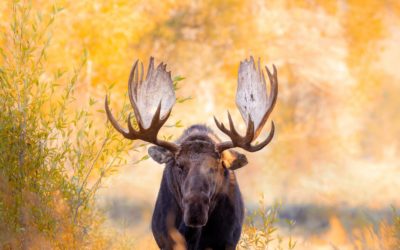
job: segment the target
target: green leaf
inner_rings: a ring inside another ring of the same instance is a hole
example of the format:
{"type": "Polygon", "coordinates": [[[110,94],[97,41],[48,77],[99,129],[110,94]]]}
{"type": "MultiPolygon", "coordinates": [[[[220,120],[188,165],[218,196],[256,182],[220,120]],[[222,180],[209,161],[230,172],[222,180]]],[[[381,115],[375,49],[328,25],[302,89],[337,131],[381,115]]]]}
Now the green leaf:
{"type": "Polygon", "coordinates": [[[97,101],[90,97],[89,102],[90,107],[91,106],[95,104],[96,102],[97,104],[97,101]]]}
{"type": "Polygon", "coordinates": [[[190,95],[189,97],[183,98],[178,98],[176,99],[177,103],[182,103],[192,99],[192,98],[190,95]]]}
{"type": "Polygon", "coordinates": [[[173,78],[173,82],[177,82],[181,81],[185,79],[185,77],[179,76],[180,75],[176,76],[173,78]]]}

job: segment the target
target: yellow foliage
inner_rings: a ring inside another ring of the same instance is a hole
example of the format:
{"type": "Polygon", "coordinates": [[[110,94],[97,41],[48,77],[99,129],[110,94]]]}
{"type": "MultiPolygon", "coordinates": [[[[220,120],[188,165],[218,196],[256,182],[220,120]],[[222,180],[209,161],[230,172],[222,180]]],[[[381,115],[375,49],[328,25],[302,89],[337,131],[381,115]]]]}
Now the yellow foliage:
{"type": "MultiPolygon", "coordinates": [[[[54,10],[58,13],[45,37],[39,38],[43,42],[52,37],[43,64],[45,70],[37,79],[51,81],[58,70],[69,72],[81,69],[75,90],[77,101],[71,104],[71,108],[79,108],[94,99],[93,109],[103,110],[103,99],[110,86],[115,85],[113,100],[124,99],[130,67],[137,58],[146,62],[151,54],[159,61],[167,62],[174,75],[184,75],[186,84],[179,90],[179,95],[195,97],[193,101],[175,108],[173,119],[182,120],[183,126],[201,122],[213,126],[212,115],[219,116],[227,109],[233,110],[238,62],[251,55],[261,57],[264,65],[276,64],[279,73],[280,89],[277,106],[272,116],[277,126],[277,132],[273,143],[262,152],[249,156],[251,166],[239,173],[243,183],[256,185],[243,185],[244,196],[252,200],[256,189],[270,194],[269,202],[279,197],[294,203],[314,203],[326,205],[342,204],[386,207],[393,203],[400,206],[397,191],[400,185],[392,176],[398,176],[400,120],[399,112],[400,74],[399,68],[400,49],[400,1],[358,0],[339,1],[307,0],[257,1],[225,0],[210,1],[100,0],[69,1],[65,0],[22,0],[19,4],[32,5],[32,17],[28,22],[32,27],[39,20],[44,24],[51,21],[54,10]],[[81,67],[82,59],[87,63],[81,67]]],[[[67,223],[68,208],[60,193],[50,193],[58,201],[53,204],[51,214],[65,226],[57,236],[62,241],[69,243],[73,225],[67,223]]],[[[0,32],[6,35],[11,29],[12,1],[0,1],[0,32]]],[[[98,224],[92,235],[98,249],[110,247],[107,235],[98,224]]],[[[331,224],[339,228],[332,236],[339,242],[349,242],[339,222],[331,218],[331,224]]],[[[6,65],[17,65],[11,51],[2,49],[1,70],[6,65]]],[[[3,204],[11,204],[10,187],[0,181],[0,192],[3,204]]],[[[105,121],[104,113],[96,112],[92,115],[93,127],[102,128],[105,121]]],[[[32,248],[48,243],[31,227],[32,248]]],[[[36,204],[37,196],[29,190],[22,190],[21,194],[31,204],[36,204]]],[[[60,100],[58,94],[42,109],[48,109],[60,100]]],[[[2,36],[0,43],[4,49],[10,41],[10,37],[2,36]]],[[[97,172],[88,178],[90,183],[102,174],[97,172]]],[[[109,158],[99,158],[96,169],[109,158]]],[[[246,228],[246,234],[257,233],[256,229],[246,228]]],[[[32,60],[24,69],[28,70],[35,66],[32,60]]],[[[86,145],[85,151],[94,154],[95,150],[86,145]]],[[[32,43],[38,38],[28,35],[27,40],[32,43]]],[[[353,233],[358,236],[368,234],[362,230],[353,233]]],[[[241,121],[238,112],[233,112],[234,119],[241,121]]],[[[375,234],[365,242],[379,240],[375,234]]],[[[6,238],[12,233],[1,229],[6,238]]],[[[123,102],[115,102],[118,108],[123,107],[123,102]]],[[[182,131],[174,128],[175,137],[182,131]]],[[[158,186],[158,179],[153,178],[154,186],[158,186]]],[[[60,84],[69,84],[63,77],[60,84]]],[[[133,152],[135,160],[142,157],[133,152]]],[[[43,29],[47,25],[39,26],[34,29],[43,29]]],[[[118,140],[113,146],[123,144],[118,140]]],[[[29,212],[26,223],[30,223],[29,212]]],[[[386,229],[380,229],[385,236],[386,229]]],[[[11,242],[12,247],[19,242],[11,242]]]]}

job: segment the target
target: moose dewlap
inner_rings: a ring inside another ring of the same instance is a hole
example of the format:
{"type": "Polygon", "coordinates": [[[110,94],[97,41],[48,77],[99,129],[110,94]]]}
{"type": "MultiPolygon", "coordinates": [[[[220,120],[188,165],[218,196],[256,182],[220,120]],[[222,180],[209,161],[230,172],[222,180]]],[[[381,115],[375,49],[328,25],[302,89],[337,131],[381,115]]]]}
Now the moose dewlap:
{"type": "Polygon", "coordinates": [[[155,240],[161,249],[173,249],[174,245],[178,244],[176,234],[180,233],[186,241],[179,244],[186,244],[187,249],[235,249],[240,237],[244,214],[244,206],[239,187],[236,181],[234,170],[245,166],[248,162],[246,156],[231,149],[238,147],[250,152],[254,152],[262,149],[271,141],[274,135],[274,123],[271,121],[271,130],[266,139],[256,145],[251,144],[258,136],[272,111],[276,102],[278,91],[277,71],[274,65],[272,73],[265,67],[270,83],[269,94],[267,90],[264,72],[260,67],[260,59],[256,67],[253,57],[241,62],[239,68],[236,104],[247,126],[245,135],[241,136],[236,130],[230,114],[228,112],[229,129],[214,117],[217,127],[231,139],[227,141],[221,141],[211,129],[203,125],[194,125],[186,129],[181,137],[174,142],[160,140],[157,135],[160,129],[168,119],[176,99],[170,72],[166,72],[166,64],[160,63],[156,69],[151,56],[145,81],[143,78],[143,64],[136,61],[129,76],[128,89],[129,99],[131,103],[138,126],[138,131],[133,128],[130,114],[127,121],[128,130],[120,126],[109,109],[107,96],[105,102],[107,116],[113,127],[127,139],[144,141],[154,144],[148,151],[152,159],[161,164],[166,163],[152,219],[152,229],[155,240]]]}

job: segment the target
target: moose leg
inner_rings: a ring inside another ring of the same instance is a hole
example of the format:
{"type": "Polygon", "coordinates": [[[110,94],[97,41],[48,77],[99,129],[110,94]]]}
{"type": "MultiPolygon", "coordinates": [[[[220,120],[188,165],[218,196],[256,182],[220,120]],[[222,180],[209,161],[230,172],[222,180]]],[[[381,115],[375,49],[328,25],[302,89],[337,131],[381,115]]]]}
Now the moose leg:
{"type": "Polygon", "coordinates": [[[181,223],[180,227],[179,225],[179,231],[184,237],[186,241],[187,247],[188,250],[197,250],[198,248],[199,243],[202,229],[200,228],[187,227],[184,223],[181,223]]]}

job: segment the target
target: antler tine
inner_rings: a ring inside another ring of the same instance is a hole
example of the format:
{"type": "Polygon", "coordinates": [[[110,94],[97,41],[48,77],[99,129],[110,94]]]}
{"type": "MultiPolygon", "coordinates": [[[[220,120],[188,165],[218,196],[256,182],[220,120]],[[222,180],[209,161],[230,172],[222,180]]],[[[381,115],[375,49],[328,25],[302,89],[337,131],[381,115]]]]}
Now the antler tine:
{"type": "Polygon", "coordinates": [[[230,113],[228,111],[228,117],[230,128],[230,130],[226,129],[223,123],[218,122],[218,120],[214,117],[217,127],[228,136],[230,137],[231,141],[232,142],[225,142],[218,145],[217,146],[218,151],[221,152],[227,149],[234,147],[241,147],[245,149],[251,147],[251,143],[254,137],[254,123],[250,117],[249,118],[249,122],[245,136],[240,136],[235,128],[234,124],[231,117],[230,113]]]}
{"type": "Polygon", "coordinates": [[[168,119],[170,115],[172,110],[169,110],[167,114],[166,114],[164,118],[160,118],[160,124],[161,122],[163,126],[168,119]]]}
{"type": "Polygon", "coordinates": [[[150,75],[154,68],[154,58],[152,57],[150,57],[149,65],[146,77],[146,79],[148,79],[150,75]]]}
{"type": "Polygon", "coordinates": [[[231,116],[228,110],[228,117],[230,129],[230,131],[229,131],[232,135],[237,136],[238,134],[233,123],[231,116]]]}
{"type": "Polygon", "coordinates": [[[275,128],[274,122],[272,120],[271,123],[271,129],[269,134],[265,140],[258,144],[253,146],[251,144],[248,150],[250,152],[255,152],[260,150],[269,144],[272,140],[274,136],[275,128]]]}
{"type": "Polygon", "coordinates": [[[134,78],[134,77],[138,62],[138,60],[136,60],[131,70],[128,82],[128,93],[129,99],[131,103],[132,106],[134,106],[136,105],[134,100],[137,96],[137,94],[136,89],[132,89],[133,86],[132,85],[134,78]]]}
{"type": "Polygon", "coordinates": [[[236,103],[241,113],[243,118],[247,124],[246,134],[243,136],[239,135],[235,128],[232,118],[228,111],[228,115],[230,130],[226,129],[223,123],[221,123],[214,117],[217,127],[224,133],[230,137],[231,141],[229,142],[224,142],[217,145],[218,151],[221,152],[229,148],[238,147],[248,151],[253,152],[260,150],[271,142],[275,131],[275,126],[272,120],[271,129],[267,138],[257,145],[250,145],[257,138],[274,107],[276,103],[278,91],[278,86],[277,71],[275,65],[273,65],[273,74],[266,66],[265,68],[267,72],[270,84],[270,90],[267,94],[266,83],[264,73],[260,65],[260,58],[257,63],[257,66],[252,55],[249,60],[246,59],[240,63],[239,69],[238,86],[236,98],[236,103]]]}
{"type": "MultiPolygon", "coordinates": [[[[217,151],[221,153],[225,150],[231,148],[235,147],[234,146],[232,142],[233,141],[231,137],[231,141],[224,142],[220,143],[216,146],[217,151]]],[[[223,123],[218,121],[216,117],[214,115],[214,120],[218,128],[224,133],[230,137],[230,131],[227,129],[225,127],[223,123]]]]}
{"type": "Polygon", "coordinates": [[[138,68],[138,64],[136,60],[136,65],[134,66],[136,66],[134,70],[135,71],[134,75],[134,79],[133,83],[135,87],[136,92],[138,90],[137,87],[141,82],[139,82],[139,80],[138,73],[139,75],[138,68]]]}
{"type": "Polygon", "coordinates": [[[144,63],[140,62],[141,66],[140,81],[141,84],[143,81],[144,70],[143,69],[143,64],[144,63]]]}
{"type": "MultiPolygon", "coordinates": [[[[134,110],[135,116],[138,122],[137,122],[139,126],[142,126],[142,121],[141,116],[136,103],[139,94],[138,91],[138,87],[142,82],[142,80],[139,83],[138,78],[138,60],[136,60],[131,70],[131,71],[128,83],[128,94],[131,105],[132,106],[134,110]]],[[[140,78],[142,79],[143,72],[140,78]]]]}
{"type": "Polygon", "coordinates": [[[162,127],[163,123],[162,125],[160,118],[161,106],[161,99],[159,103],[159,104],[153,117],[151,123],[150,127],[153,128],[158,128],[158,129],[162,127]]]}
{"type": "Polygon", "coordinates": [[[132,134],[136,132],[136,131],[133,127],[131,121],[131,114],[133,113],[129,113],[127,120],[128,128],[129,133],[132,134]]]}
{"type": "Polygon", "coordinates": [[[254,133],[254,123],[252,119],[251,118],[250,113],[249,115],[248,122],[249,120],[247,127],[246,136],[244,136],[248,139],[248,143],[252,143],[251,142],[254,138],[255,134],[254,133]]]}
{"type": "Polygon", "coordinates": [[[227,133],[228,131],[223,124],[223,123],[218,121],[214,115],[214,120],[217,126],[222,132],[227,133]]]}
{"type": "Polygon", "coordinates": [[[277,99],[278,91],[278,87],[277,70],[274,64],[273,66],[273,73],[270,72],[267,66],[265,66],[271,85],[269,97],[270,102],[268,110],[269,111],[268,116],[274,107],[277,99]]]}
{"type": "Polygon", "coordinates": [[[173,143],[157,139],[158,132],[168,119],[175,101],[175,95],[173,91],[172,79],[166,71],[166,65],[160,63],[160,67],[155,72],[154,67],[154,58],[150,57],[149,67],[145,81],[143,81],[143,63],[139,63],[141,68],[139,72],[138,60],[135,62],[131,71],[128,84],[128,94],[137,122],[138,130],[134,130],[131,120],[132,113],[129,113],[127,120],[128,131],[120,126],[112,114],[108,105],[108,98],[106,95],[105,106],[107,116],[113,127],[127,139],[135,140],[139,139],[166,148],[172,152],[176,152],[179,150],[179,146],[173,143]],[[154,93],[155,89],[161,91],[158,96],[160,99],[156,111],[152,118],[147,109],[152,107],[150,106],[155,104],[150,98],[154,98],[148,93],[154,93]],[[161,117],[162,109],[162,104],[163,96],[167,102],[167,113],[161,117]],[[143,113],[143,119],[140,111],[145,112],[145,108],[147,113],[143,113]]]}
{"type": "MultiPolygon", "coordinates": [[[[269,134],[265,140],[255,145],[251,145],[251,141],[237,145],[233,143],[233,140],[220,143],[217,145],[217,149],[220,153],[228,149],[235,147],[240,147],[250,152],[255,152],[260,150],[269,144],[272,140],[274,136],[275,128],[274,122],[272,120],[271,123],[271,129],[269,134]],[[243,146],[247,146],[245,148],[241,147],[243,146]]],[[[251,138],[251,136],[248,136],[247,132],[245,137],[241,137],[244,138],[251,138]]],[[[250,131],[250,129],[247,130],[250,131]]],[[[234,140],[237,141],[237,140],[238,139],[234,140]]]]}
{"type": "Polygon", "coordinates": [[[215,123],[217,127],[221,130],[222,130],[221,124],[220,123],[215,116],[213,116],[214,120],[215,123]]]}
{"type": "Polygon", "coordinates": [[[110,122],[115,129],[125,137],[128,138],[126,137],[130,134],[123,128],[122,128],[112,114],[108,105],[108,98],[106,95],[105,102],[105,108],[107,116],[110,122]]]}

